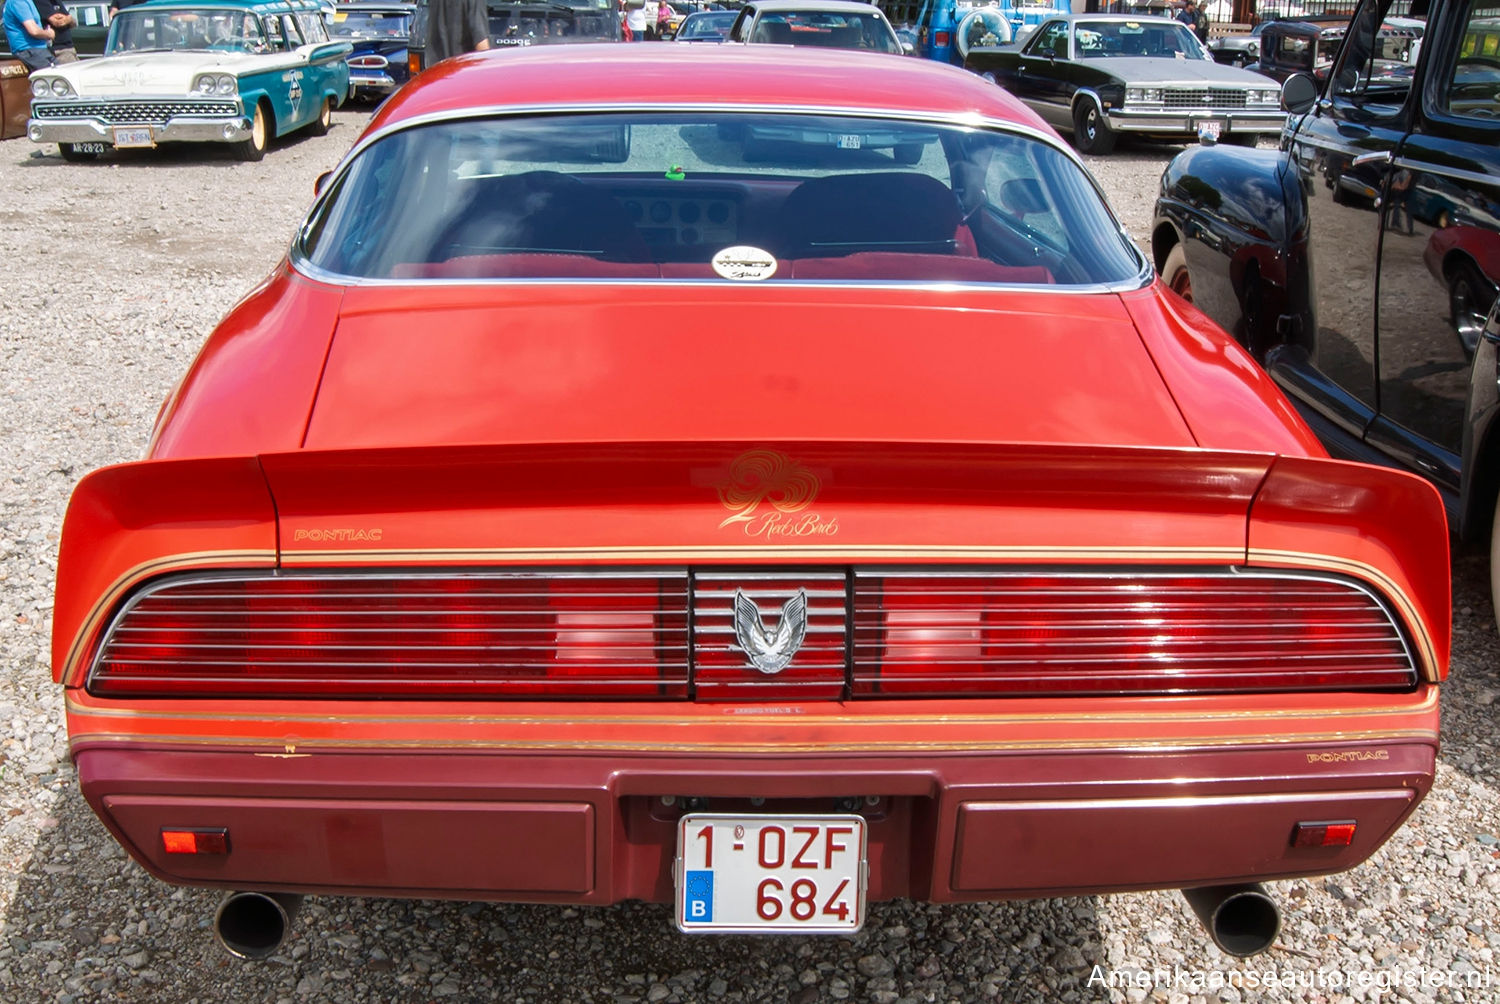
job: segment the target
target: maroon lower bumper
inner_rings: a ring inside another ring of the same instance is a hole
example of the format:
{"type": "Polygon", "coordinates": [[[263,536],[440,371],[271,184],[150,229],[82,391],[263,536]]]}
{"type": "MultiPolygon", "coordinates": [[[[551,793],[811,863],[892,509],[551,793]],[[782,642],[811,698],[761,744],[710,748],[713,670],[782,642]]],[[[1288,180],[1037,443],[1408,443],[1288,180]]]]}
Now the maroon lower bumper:
{"type": "Polygon", "coordinates": [[[1371,855],[1412,811],[1433,782],[1436,748],[1423,742],[1391,742],[1378,746],[1293,746],[1130,753],[1016,753],[880,756],[691,758],[657,755],[358,753],[284,757],[253,753],[93,747],[75,752],[83,792],[93,808],[140,864],[165,881],[190,885],[345,894],[604,904],[626,899],[670,901],[677,817],[701,798],[712,812],[822,812],[855,805],[868,821],[870,899],[982,900],[1230,883],[1345,870],[1371,855]],[[227,829],[228,854],[167,854],[162,829],[227,829]],[[1291,840],[1296,823],[1356,821],[1349,847],[1296,847],[1291,840]]]}

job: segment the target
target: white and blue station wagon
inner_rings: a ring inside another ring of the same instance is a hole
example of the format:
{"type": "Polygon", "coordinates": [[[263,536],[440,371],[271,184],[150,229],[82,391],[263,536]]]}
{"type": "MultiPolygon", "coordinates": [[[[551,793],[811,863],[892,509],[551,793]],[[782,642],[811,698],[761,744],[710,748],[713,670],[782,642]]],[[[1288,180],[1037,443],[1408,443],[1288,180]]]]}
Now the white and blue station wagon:
{"type": "Polygon", "coordinates": [[[241,160],[260,160],[270,139],[306,127],[320,135],[328,130],[332,112],[349,94],[348,43],[331,41],[318,4],[311,0],[197,0],[150,0],[120,11],[113,20],[104,57],[39,71],[31,76],[32,112],[27,129],[31,141],[57,144],[65,160],[89,160],[114,148],[150,147],[169,142],[228,142],[241,160]]]}

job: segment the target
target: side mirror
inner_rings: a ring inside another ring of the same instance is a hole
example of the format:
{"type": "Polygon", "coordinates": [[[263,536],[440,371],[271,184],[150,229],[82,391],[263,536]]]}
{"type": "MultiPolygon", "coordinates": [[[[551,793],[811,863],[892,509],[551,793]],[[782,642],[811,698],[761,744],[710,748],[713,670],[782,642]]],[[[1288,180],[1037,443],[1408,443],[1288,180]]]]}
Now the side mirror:
{"type": "Polygon", "coordinates": [[[315,181],[314,188],[314,192],[315,196],[320,195],[333,173],[331,169],[318,175],[315,181]]]}
{"type": "Polygon", "coordinates": [[[1281,108],[1289,114],[1301,114],[1313,107],[1317,97],[1318,85],[1312,76],[1300,72],[1289,76],[1283,84],[1281,92],[1281,108]]]}

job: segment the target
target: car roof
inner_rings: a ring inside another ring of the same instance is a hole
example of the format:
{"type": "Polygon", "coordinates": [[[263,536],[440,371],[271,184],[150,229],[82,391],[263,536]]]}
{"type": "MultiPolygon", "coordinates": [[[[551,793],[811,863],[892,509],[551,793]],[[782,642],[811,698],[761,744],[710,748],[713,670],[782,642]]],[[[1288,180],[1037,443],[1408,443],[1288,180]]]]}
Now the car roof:
{"type": "Polygon", "coordinates": [[[799,11],[881,13],[880,9],[873,4],[862,0],[758,0],[750,0],[745,5],[761,12],[799,11]]]}
{"type": "Polygon", "coordinates": [[[416,6],[414,3],[402,2],[371,0],[343,0],[334,7],[334,13],[342,11],[375,11],[379,12],[394,11],[406,13],[414,12],[416,6]]]}
{"type": "Polygon", "coordinates": [[[1157,23],[1180,24],[1174,18],[1156,15],[1112,14],[1105,13],[1097,14],[1080,14],[1060,15],[1054,18],[1049,18],[1041,23],[1052,20],[1063,20],[1073,23],[1084,21],[1092,23],[1101,22],[1134,23],[1144,22],[1157,23]]]}
{"type": "Polygon", "coordinates": [[[941,63],[889,54],[793,46],[751,46],[577,45],[539,47],[472,53],[446,60],[427,70],[385,102],[368,127],[373,130],[418,117],[460,114],[477,110],[535,109],[559,106],[582,107],[783,107],[803,111],[830,111],[951,118],[965,115],[1009,122],[1050,134],[1039,118],[1007,92],[975,74],[941,63]]]}
{"type": "Polygon", "coordinates": [[[157,10],[171,8],[195,9],[212,8],[249,12],[258,14],[295,12],[321,12],[323,5],[315,0],[145,0],[145,2],[121,9],[116,16],[140,9],[157,10]]]}

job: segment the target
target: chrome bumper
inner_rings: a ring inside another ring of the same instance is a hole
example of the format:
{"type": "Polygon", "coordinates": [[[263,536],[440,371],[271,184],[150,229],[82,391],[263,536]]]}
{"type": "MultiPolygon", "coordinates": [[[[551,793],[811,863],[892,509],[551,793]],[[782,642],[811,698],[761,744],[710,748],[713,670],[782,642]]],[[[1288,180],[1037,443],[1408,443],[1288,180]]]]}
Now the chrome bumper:
{"type": "Polygon", "coordinates": [[[1282,130],[1286,116],[1282,111],[1270,109],[1264,111],[1196,109],[1190,110],[1144,110],[1112,109],[1105,112],[1111,130],[1124,132],[1196,134],[1199,122],[1218,121],[1226,133],[1273,133],[1282,130]]]}
{"type": "Polygon", "coordinates": [[[113,123],[90,117],[29,119],[27,137],[37,143],[113,143],[115,129],[150,128],[154,142],[238,142],[248,139],[252,132],[252,122],[243,116],[202,118],[178,116],[163,124],[143,123],[113,123]]]}
{"type": "Polygon", "coordinates": [[[383,73],[366,75],[355,75],[351,73],[350,80],[350,92],[365,91],[377,91],[383,93],[390,93],[397,89],[398,83],[388,74],[383,73]]]}

